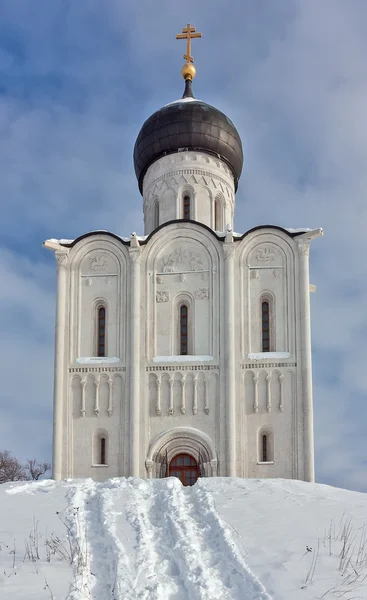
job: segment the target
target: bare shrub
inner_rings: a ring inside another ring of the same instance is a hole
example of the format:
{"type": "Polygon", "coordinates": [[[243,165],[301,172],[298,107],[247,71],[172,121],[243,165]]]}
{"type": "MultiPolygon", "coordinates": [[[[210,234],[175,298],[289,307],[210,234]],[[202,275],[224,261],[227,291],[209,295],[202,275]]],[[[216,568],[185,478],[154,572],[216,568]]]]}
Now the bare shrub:
{"type": "Polygon", "coordinates": [[[44,475],[49,471],[50,471],[51,467],[50,463],[46,462],[41,463],[34,459],[28,459],[24,468],[25,474],[26,472],[27,479],[32,480],[39,480],[40,477],[44,475]]]}
{"type": "Polygon", "coordinates": [[[10,451],[6,450],[0,452],[0,483],[3,483],[13,481],[18,481],[27,479],[27,477],[24,468],[21,464],[16,458],[11,455],[10,451]]]}

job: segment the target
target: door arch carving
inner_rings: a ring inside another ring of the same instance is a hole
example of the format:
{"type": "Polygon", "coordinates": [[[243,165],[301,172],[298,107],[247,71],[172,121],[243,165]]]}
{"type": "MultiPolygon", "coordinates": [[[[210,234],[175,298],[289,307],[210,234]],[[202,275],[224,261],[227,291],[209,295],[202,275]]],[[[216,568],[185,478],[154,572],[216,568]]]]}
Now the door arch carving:
{"type": "Polygon", "coordinates": [[[189,427],[176,427],[171,429],[163,431],[151,442],[146,461],[146,466],[148,478],[160,478],[169,476],[169,469],[172,459],[181,454],[186,454],[194,458],[199,466],[200,476],[217,476],[217,457],[214,446],[208,435],[195,428],[189,427]]]}

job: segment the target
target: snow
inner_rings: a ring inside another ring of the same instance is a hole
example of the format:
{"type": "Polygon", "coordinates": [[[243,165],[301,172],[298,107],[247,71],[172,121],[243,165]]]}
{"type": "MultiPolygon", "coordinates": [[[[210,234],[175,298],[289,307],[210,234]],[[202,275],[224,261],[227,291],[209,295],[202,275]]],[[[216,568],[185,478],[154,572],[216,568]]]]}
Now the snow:
{"type": "Polygon", "coordinates": [[[178,99],[167,104],[164,106],[169,106],[173,104],[191,102],[193,101],[198,102],[202,102],[199,99],[190,97],[186,97],[184,98],[178,99]]]}
{"type": "Polygon", "coordinates": [[[193,487],[184,488],[176,478],[154,480],[114,478],[98,484],[90,479],[9,483],[0,486],[0,598],[18,600],[265,600],[367,599],[367,495],[321,485],[289,480],[264,480],[217,478],[200,479],[193,487]]]}
{"type": "Polygon", "coordinates": [[[178,363],[185,362],[189,363],[202,362],[213,361],[213,356],[209,355],[170,355],[166,356],[159,356],[153,357],[153,363],[178,363]]]}
{"type": "Polygon", "coordinates": [[[72,239],[59,239],[51,238],[47,240],[46,241],[46,242],[50,242],[56,244],[64,245],[67,244],[71,244],[75,241],[72,239]]]}
{"type": "Polygon", "coordinates": [[[116,357],[80,357],[76,358],[76,363],[79,364],[115,364],[120,362],[120,358],[116,357]]]}
{"type": "Polygon", "coordinates": [[[265,360],[282,359],[286,359],[290,358],[290,353],[286,352],[261,352],[259,353],[249,353],[248,355],[248,359],[254,361],[265,360]]]}
{"type": "Polygon", "coordinates": [[[305,233],[310,231],[314,231],[310,228],[283,228],[290,233],[305,233]]]}

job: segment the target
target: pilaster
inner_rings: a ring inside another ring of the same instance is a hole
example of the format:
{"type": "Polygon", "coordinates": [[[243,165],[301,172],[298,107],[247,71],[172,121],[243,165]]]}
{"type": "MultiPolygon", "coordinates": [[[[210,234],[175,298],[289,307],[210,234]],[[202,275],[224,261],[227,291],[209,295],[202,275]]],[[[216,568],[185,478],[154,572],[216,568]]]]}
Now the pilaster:
{"type": "Polygon", "coordinates": [[[140,286],[140,275],[141,249],[134,233],[131,237],[129,252],[131,261],[131,304],[130,327],[130,363],[129,367],[130,371],[130,476],[139,477],[139,462],[140,456],[139,452],[140,436],[140,286]]]}
{"type": "Polygon", "coordinates": [[[66,348],[65,344],[66,326],[67,273],[67,269],[69,260],[67,252],[56,251],[55,255],[57,266],[57,273],[56,314],[55,334],[54,379],[54,400],[53,423],[53,454],[52,475],[55,480],[61,480],[63,475],[62,466],[62,453],[63,431],[64,424],[63,419],[63,412],[64,404],[66,400],[65,391],[66,378],[65,377],[65,358],[66,348]]]}
{"type": "Polygon", "coordinates": [[[235,374],[235,317],[234,294],[234,257],[235,245],[233,242],[232,232],[228,232],[223,247],[225,261],[224,268],[224,274],[225,320],[224,324],[225,334],[224,333],[225,345],[224,352],[225,384],[227,439],[227,475],[234,478],[236,474],[236,392],[235,385],[236,381],[235,374]]]}
{"type": "Polygon", "coordinates": [[[300,301],[300,317],[301,357],[302,363],[301,370],[303,397],[303,430],[304,452],[304,480],[313,482],[315,477],[314,470],[314,448],[313,415],[312,380],[311,328],[310,321],[310,301],[309,278],[309,256],[311,237],[303,237],[297,239],[297,243],[299,252],[299,279],[300,301]]]}

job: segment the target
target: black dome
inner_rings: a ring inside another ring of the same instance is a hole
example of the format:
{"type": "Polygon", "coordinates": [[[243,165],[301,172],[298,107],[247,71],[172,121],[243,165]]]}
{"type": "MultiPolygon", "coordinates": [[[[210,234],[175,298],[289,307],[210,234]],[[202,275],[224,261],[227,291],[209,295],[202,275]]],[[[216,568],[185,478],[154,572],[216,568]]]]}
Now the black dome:
{"type": "Polygon", "coordinates": [[[134,166],[140,189],[142,193],[143,179],[148,168],[154,161],[167,154],[174,153],[183,149],[201,151],[217,156],[227,163],[233,173],[236,190],[243,166],[243,156],[241,140],[237,131],[232,121],[216,108],[199,100],[186,96],[180,100],[167,105],[163,107],[148,118],[141,128],[134,147],[134,166]]]}

